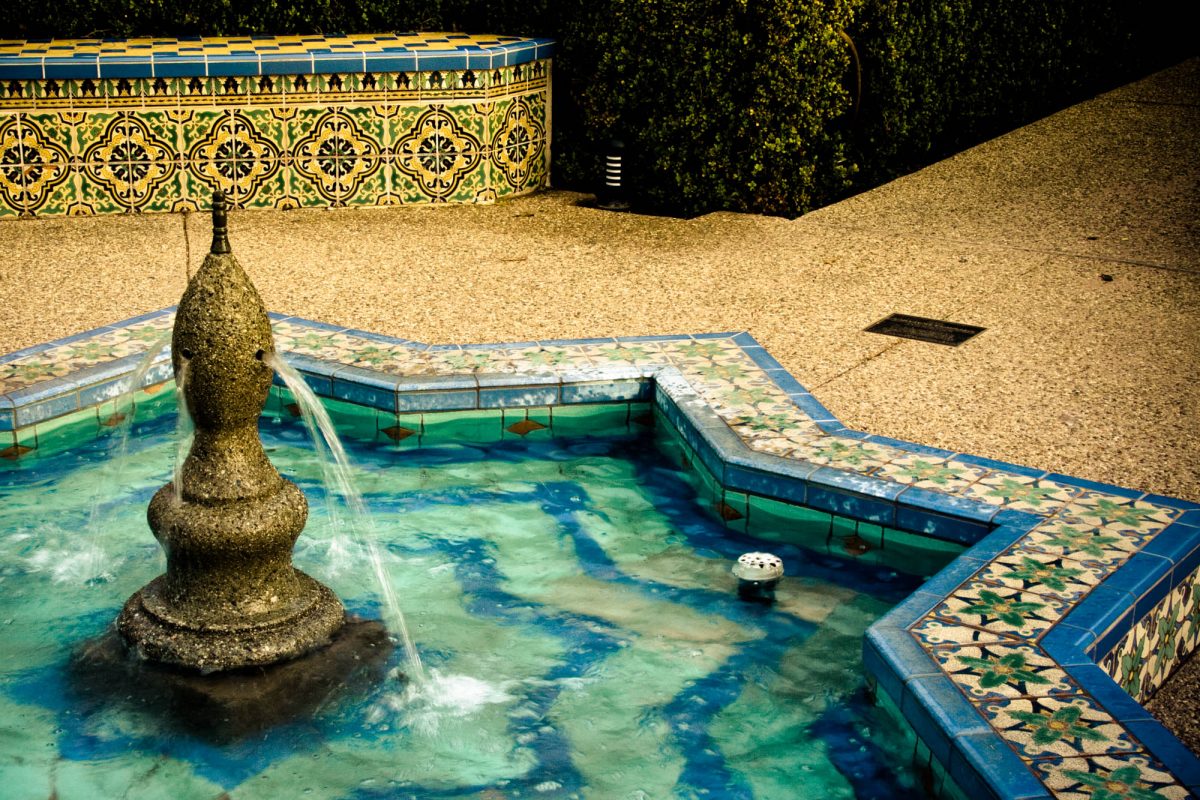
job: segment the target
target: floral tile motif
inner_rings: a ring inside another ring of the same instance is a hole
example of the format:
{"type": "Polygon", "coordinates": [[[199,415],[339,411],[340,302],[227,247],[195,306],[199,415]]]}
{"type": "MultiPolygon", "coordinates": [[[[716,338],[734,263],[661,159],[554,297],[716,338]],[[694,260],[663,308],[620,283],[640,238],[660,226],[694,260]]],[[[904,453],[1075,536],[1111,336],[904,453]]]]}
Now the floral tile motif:
{"type": "Polygon", "coordinates": [[[1147,626],[1139,623],[1132,628],[1109,654],[1103,656],[1099,662],[1102,669],[1129,695],[1140,702],[1146,699],[1145,684],[1145,677],[1148,671],[1147,626]]]}
{"type": "Polygon", "coordinates": [[[1078,601],[1107,576],[1108,570],[1101,567],[1089,566],[1054,554],[1024,551],[1014,548],[992,561],[977,574],[980,579],[1010,588],[1047,596],[1073,603],[1078,601]]]}
{"type": "Polygon", "coordinates": [[[931,653],[946,673],[966,694],[974,702],[1019,697],[1040,697],[1078,693],[1080,689],[1057,663],[1032,645],[997,642],[972,646],[932,648],[931,653]]]}
{"type": "Polygon", "coordinates": [[[990,725],[1025,759],[1055,756],[1070,757],[1132,752],[1140,747],[1113,718],[1089,698],[1081,696],[1024,697],[983,704],[981,710],[990,725]]]}
{"type": "Polygon", "coordinates": [[[794,455],[811,463],[859,473],[870,473],[882,467],[895,453],[889,448],[855,440],[828,435],[823,438],[815,440],[809,448],[798,448],[794,455]]]}
{"type": "Polygon", "coordinates": [[[934,615],[949,622],[981,629],[1003,636],[1026,640],[1038,637],[1061,618],[1068,605],[1054,598],[973,579],[959,588],[934,610],[934,615]]]}
{"type": "Polygon", "coordinates": [[[642,364],[649,362],[660,361],[666,364],[666,360],[657,344],[652,342],[627,343],[584,347],[583,351],[592,362],[599,365],[642,364]]]}
{"type": "Polygon", "coordinates": [[[284,351],[349,365],[355,357],[355,352],[359,349],[360,341],[348,335],[309,328],[301,329],[289,322],[275,325],[275,340],[277,349],[284,351]]]}
{"type": "Polygon", "coordinates": [[[976,484],[965,488],[964,496],[1010,509],[1045,514],[1051,513],[1070,501],[1078,491],[1073,487],[1043,479],[1036,479],[1011,473],[996,472],[981,478],[976,484]]]}
{"type": "Polygon", "coordinates": [[[986,470],[962,464],[951,459],[945,459],[910,453],[906,453],[897,457],[880,467],[876,474],[880,477],[900,483],[918,487],[956,493],[974,483],[987,474],[986,470]]]}
{"type": "Polygon", "coordinates": [[[688,340],[681,342],[669,342],[661,345],[662,351],[668,354],[672,364],[682,367],[691,364],[742,362],[746,357],[740,346],[729,339],[710,339],[706,340],[688,340]]]}
{"type": "Polygon", "coordinates": [[[1013,638],[994,631],[972,627],[950,620],[931,615],[911,626],[909,630],[923,644],[930,647],[942,645],[977,646],[984,644],[1000,643],[1013,644],[1013,638]]]}
{"type": "Polygon", "coordinates": [[[1065,519],[1077,521],[1091,525],[1141,532],[1152,532],[1171,523],[1178,513],[1173,509],[1146,502],[1098,492],[1082,492],[1060,510],[1059,516],[1065,519]]]}
{"type": "Polygon", "coordinates": [[[1019,543],[1018,548],[1024,551],[1035,551],[1067,557],[1080,563],[1100,566],[1111,570],[1137,552],[1147,540],[1149,536],[1125,529],[1100,527],[1065,518],[1060,515],[1042,523],[1019,543]]]}
{"type": "Polygon", "coordinates": [[[1049,758],[1032,764],[1038,775],[1058,800],[1182,800],[1191,796],[1186,788],[1179,784],[1164,767],[1144,751],[1125,754],[1100,755],[1088,757],[1049,758]]]}

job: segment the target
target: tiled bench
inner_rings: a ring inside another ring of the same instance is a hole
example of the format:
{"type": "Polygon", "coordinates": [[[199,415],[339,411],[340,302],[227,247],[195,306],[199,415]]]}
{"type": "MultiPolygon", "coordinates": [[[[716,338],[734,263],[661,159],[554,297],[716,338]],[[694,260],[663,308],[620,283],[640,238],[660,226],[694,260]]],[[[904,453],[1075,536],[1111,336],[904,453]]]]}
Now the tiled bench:
{"type": "Polygon", "coordinates": [[[542,188],[548,182],[550,145],[549,104],[552,40],[509,37],[419,33],[348,36],[299,36],[180,39],[0,41],[0,217],[199,210],[219,188],[240,208],[288,208],[444,202],[485,202],[542,188]]]}
{"type": "MultiPolygon", "coordinates": [[[[873,626],[864,645],[864,666],[882,704],[897,708],[920,740],[916,755],[930,767],[938,795],[1028,800],[1114,798],[1182,800],[1200,794],[1200,761],[1139,705],[1200,642],[1200,505],[846,429],[748,334],[711,334],[475,345],[426,345],[299,319],[273,317],[275,344],[321,396],[375,409],[374,431],[408,444],[450,410],[537,419],[551,427],[556,410],[589,403],[650,402],[677,428],[716,505],[737,510],[725,523],[749,525],[764,502],[781,500],[864,521],[879,533],[860,556],[887,558],[887,537],[901,529],[971,547],[873,626]]],[[[72,419],[99,432],[122,421],[115,399],[140,361],[150,365],[140,378],[147,392],[158,393],[172,377],[167,353],[145,362],[146,350],[165,347],[173,318],[169,310],[0,357],[0,457],[20,458],[41,447],[54,448],[57,429],[72,419]]]]}

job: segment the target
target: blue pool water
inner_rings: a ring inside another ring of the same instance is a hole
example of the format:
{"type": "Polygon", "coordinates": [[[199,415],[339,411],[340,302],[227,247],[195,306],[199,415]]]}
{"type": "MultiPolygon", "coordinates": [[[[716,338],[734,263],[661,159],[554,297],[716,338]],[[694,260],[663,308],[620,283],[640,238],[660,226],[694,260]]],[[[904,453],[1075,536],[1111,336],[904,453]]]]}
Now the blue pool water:
{"type": "MultiPolygon", "coordinates": [[[[909,765],[912,744],[869,702],[862,678],[860,645],[866,628],[941,564],[934,558],[907,575],[865,559],[800,548],[775,532],[767,543],[738,526],[725,525],[712,511],[699,480],[665,457],[652,436],[623,429],[596,436],[402,448],[387,438],[346,441],[357,481],[375,520],[388,571],[430,675],[428,685],[414,686],[392,679],[319,708],[313,715],[244,740],[217,744],[179,731],[143,707],[76,697],[67,678],[67,660],[82,643],[105,632],[126,597],[163,570],[164,561],[144,519],[152,492],[171,478],[174,421],[167,416],[137,425],[119,467],[109,460],[113,437],[82,441],[56,455],[0,465],[0,774],[10,798],[481,798],[899,798],[921,796],[909,765]],[[765,548],[783,557],[787,570],[774,607],[740,602],[730,567],[740,553],[765,548]]],[[[378,596],[358,549],[336,530],[304,428],[285,414],[264,418],[261,428],[270,457],[309,496],[310,520],[296,550],[296,565],[336,590],[353,614],[379,617],[378,596]]],[[[399,649],[390,667],[404,669],[399,649]]]]}

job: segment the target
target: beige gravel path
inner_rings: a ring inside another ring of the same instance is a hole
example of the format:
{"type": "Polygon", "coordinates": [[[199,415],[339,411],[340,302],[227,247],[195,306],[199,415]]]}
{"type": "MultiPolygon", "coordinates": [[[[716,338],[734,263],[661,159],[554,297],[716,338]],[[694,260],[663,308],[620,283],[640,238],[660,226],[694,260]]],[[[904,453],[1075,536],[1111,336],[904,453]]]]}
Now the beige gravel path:
{"type": "MultiPolygon", "coordinates": [[[[722,213],[689,220],[609,213],[578,205],[583,195],[555,191],[491,206],[236,213],[231,220],[233,246],[272,310],[429,342],[472,342],[734,330],[748,330],[849,425],[879,433],[1200,501],[1200,169],[1200,59],[1192,61],[1062,112],[863,195],[794,220],[722,213]],[[892,311],[983,325],[988,331],[957,349],[863,333],[862,329],[892,311]]],[[[173,304],[208,246],[208,220],[202,215],[158,216],[0,222],[1,353],[173,304]]]]}

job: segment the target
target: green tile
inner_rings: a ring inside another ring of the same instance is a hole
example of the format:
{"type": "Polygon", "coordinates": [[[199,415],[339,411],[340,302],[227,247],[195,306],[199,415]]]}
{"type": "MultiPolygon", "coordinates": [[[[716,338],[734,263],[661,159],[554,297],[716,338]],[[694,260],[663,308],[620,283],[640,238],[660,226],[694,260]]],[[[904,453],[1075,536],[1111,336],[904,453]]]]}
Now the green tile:
{"type": "Polygon", "coordinates": [[[421,446],[460,441],[481,442],[492,442],[502,440],[504,433],[502,413],[498,410],[481,411],[439,412],[424,414],[422,418],[423,430],[421,438],[421,446]]]}
{"type": "Polygon", "coordinates": [[[750,494],[747,532],[753,536],[774,541],[788,542],[813,549],[824,550],[829,539],[834,522],[834,517],[826,513],[750,494]]]}
{"type": "Polygon", "coordinates": [[[598,404],[564,405],[556,406],[552,409],[552,427],[556,436],[606,435],[608,433],[627,433],[630,410],[628,403],[602,403],[598,404]]]}

